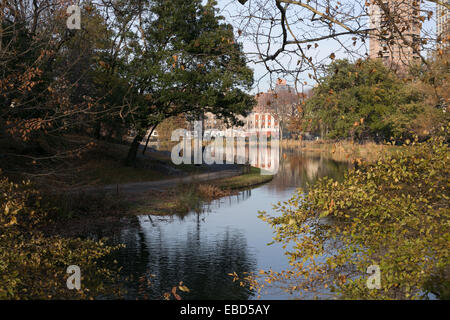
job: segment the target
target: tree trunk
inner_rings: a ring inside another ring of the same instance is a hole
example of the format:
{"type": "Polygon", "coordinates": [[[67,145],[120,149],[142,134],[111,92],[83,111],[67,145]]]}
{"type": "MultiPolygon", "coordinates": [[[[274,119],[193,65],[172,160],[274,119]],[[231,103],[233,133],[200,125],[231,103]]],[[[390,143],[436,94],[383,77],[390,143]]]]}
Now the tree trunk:
{"type": "Polygon", "coordinates": [[[155,124],[152,128],[149,134],[145,145],[142,153],[144,155],[148,146],[148,144],[151,138],[152,133],[153,133],[156,128],[158,124],[155,124]]]}
{"type": "Polygon", "coordinates": [[[127,156],[126,163],[127,166],[134,166],[136,162],[137,153],[139,148],[140,142],[143,140],[144,136],[143,134],[138,133],[134,139],[131,145],[127,156]]]}

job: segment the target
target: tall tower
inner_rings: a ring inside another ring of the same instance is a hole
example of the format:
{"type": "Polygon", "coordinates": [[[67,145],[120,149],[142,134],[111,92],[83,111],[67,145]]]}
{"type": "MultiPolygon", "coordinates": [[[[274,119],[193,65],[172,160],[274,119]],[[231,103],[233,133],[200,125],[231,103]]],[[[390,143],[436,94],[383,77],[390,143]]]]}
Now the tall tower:
{"type": "MultiPolygon", "coordinates": [[[[449,25],[450,15],[450,10],[445,7],[441,5],[437,4],[437,18],[436,16],[437,24],[437,37],[442,47],[450,48],[450,29],[449,25]]],[[[444,0],[442,1],[446,1],[450,4],[450,0],[444,0]]]]}
{"type": "Polygon", "coordinates": [[[370,28],[371,30],[369,55],[371,59],[381,58],[386,66],[398,70],[404,70],[406,66],[410,65],[412,61],[419,58],[417,52],[420,48],[420,35],[421,31],[420,10],[420,0],[372,0],[370,7],[370,28]]]}

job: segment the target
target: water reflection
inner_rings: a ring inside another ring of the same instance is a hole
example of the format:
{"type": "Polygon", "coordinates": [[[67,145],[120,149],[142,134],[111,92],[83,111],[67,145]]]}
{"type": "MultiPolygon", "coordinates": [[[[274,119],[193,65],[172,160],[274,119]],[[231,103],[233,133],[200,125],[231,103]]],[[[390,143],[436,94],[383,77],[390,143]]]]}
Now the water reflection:
{"type": "Polygon", "coordinates": [[[303,188],[307,188],[308,185],[312,184],[319,178],[326,176],[332,177],[333,179],[340,180],[351,166],[349,163],[333,161],[320,154],[308,154],[297,152],[283,152],[280,161],[280,168],[278,173],[269,187],[278,190],[283,191],[290,187],[303,188]]]}
{"type": "Polygon", "coordinates": [[[221,231],[214,233],[205,232],[205,219],[193,214],[189,219],[185,219],[182,223],[169,219],[147,216],[139,216],[139,227],[122,231],[121,240],[128,247],[122,251],[118,259],[119,264],[123,266],[123,273],[132,277],[127,284],[127,298],[151,298],[158,299],[165,292],[182,281],[191,289],[190,293],[182,294],[184,299],[225,299],[232,296],[238,299],[250,299],[251,292],[230,281],[229,273],[234,271],[241,272],[248,272],[254,270],[256,266],[256,258],[247,245],[245,234],[239,229],[227,226],[221,231]],[[147,280],[151,281],[149,286],[147,280]]]}
{"type": "MultiPolygon", "coordinates": [[[[220,199],[204,206],[204,212],[200,213],[192,212],[182,217],[174,216],[170,217],[140,216],[136,224],[124,228],[114,237],[117,242],[126,243],[126,248],[120,251],[115,258],[123,268],[122,274],[129,279],[123,282],[128,291],[126,299],[144,298],[157,299],[181,281],[190,288],[190,293],[182,293],[182,299],[255,299],[253,293],[233,282],[228,273],[235,272],[239,274],[271,268],[276,271],[286,269],[288,265],[282,248],[278,244],[267,246],[272,240],[273,232],[269,225],[257,218],[258,211],[263,210],[271,212],[274,204],[288,199],[297,187],[306,187],[307,183],[312,183],[320,177],[327,175],[337,179],[341,178],[348,168],[348,164],[335,162],[319,156],[292,153],[281,153],[279,171],[271,182],[252,190],[243,191],[238,195],[220,199]]],[[[290,298],[289,294],[274,289],[266,292],[261,296],[265,299],[283,299],[290,298]]]]}

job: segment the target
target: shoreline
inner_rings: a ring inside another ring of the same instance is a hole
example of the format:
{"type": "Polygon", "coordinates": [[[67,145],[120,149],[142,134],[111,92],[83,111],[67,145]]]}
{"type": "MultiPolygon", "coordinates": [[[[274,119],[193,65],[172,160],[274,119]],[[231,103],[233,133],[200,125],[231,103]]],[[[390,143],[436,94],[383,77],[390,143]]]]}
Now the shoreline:
{"type": "MultiPolygon", "coordinates": [[[[227,176],[213,179],[198,181],[191,178],[191,184],[173,183],[180,179],[168,179],[172,183],[168,185],[166,180],[159,182],[166,187],[159,189],[153,187],[138,191],[132,188],[130,192],[120,192],[116,195],[114,189],[105,192],[105,190],[89,194],[88,206],[94,207],[87,212],[60,217],[43,229],[53,235],[59,235],[67,237],[71,237],[89,234],[89,230],[101,228],[107,234],[108,230],[112,230],[125,224],[133,223],[132,218],[140,215],[163,216],[183,216],[192,211],[200,211],[203,205],[218,199],[236,194],[243,190],[260,186],[271,181],[274,176],[260,175],[259,169],[252,167],[249,173],[238,174],[227,172],[227,176]],[[95,210],[95,207],[104,207],[105,202],[111,208],[104,210],[95,210]]],[[[78,204],[76,196],[85,199],[86,193],[78,193],[72,201],[78,204]]],[[[132,183],[133,187],[145,185],[152,183],[156,184],[157,180],[149,183],[132,183]]]]}

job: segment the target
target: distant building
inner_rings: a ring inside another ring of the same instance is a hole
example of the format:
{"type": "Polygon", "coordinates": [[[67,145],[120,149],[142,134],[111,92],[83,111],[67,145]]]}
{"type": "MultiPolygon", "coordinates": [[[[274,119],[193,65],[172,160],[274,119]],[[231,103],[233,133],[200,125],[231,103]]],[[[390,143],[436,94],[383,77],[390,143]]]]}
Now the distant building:
{"type": "Polygon", "coordinates": [[[370,41],[369,55],[371,59],[381,58],[385,65],[393,69],[399,70],[403,69],[413,61],[419,58],[414,49],[419,49],[421,28],[420,13],[420,1],[414,0],[387,0],[382,3],[386,6],[387,11],[375,4],[371,4],[370,9],[370,28],[375,30],[371,32],[370,41]]]}
{"type": "MultiPolygon", "coordinates": [[[[287,84],[286,79],[278,79],[274,89],[264,93],[258,93],[256,96],[257,104],[250,115],[247,118],[247,128],[257,132],[260,134],[264,134],[268,136],[278,136],[280,131],[280,121],[281,115],[285,113],[281,111],[280,104],[292,104],[292,108],[298,101],[298,97],[293,88],[287,84]]],[[[286,107],[282,109],[285,111],[286,107]]]]}
{"type": "Polygon", "coordinates": [[[280,120],[284,116],[289,116],[296,112],[299,100],[306,98],[307,95],[297,94],[294,88],[288,85],[286,80],[282,79],[278,79],[275,86],[274,90],[268,90],[268,92],[259,93],[255,96],[257,103],[253,109],[246,117],[238,116],[238,118],[243,124],[243,126],[236,126],[229,128],[223,120],[219,119],[213,114],[208,112],[204,115],[203,124],[204,131],[206,135],[211,135],[232,136],[243,134],[246,136],[256,133],[258,135],[265,135],[269,137],[279,136],[280,130],[280,120]]]}
{"type": "Polygon", "coordinates": [[[289,91],[293,89],[288,85],[287,86],[287,81],[284,79],[278,79],[276,83],[275,92],[284,91],[289,91]]]}
{"type": "Polygon", "coordinates": [[[261,135],[265,135],[269,137],[277,137],[279,134],[279,123],[277,117],[272,113],[266,110],[260,109],[262,110],[254,110],[243,120],[245,124],[240,128],[236,128],[243,130],[246,134],[248,136],[252,134],[261,135]]]}
{"type": "MultiPolygon", "coordinates": [[[[449,25],[450,15],[450,10],[445,7],[441,5],[437,4],[437,15],[436,19],[437,23],[437,36],[438,40],[442,43],[442,46],[447,48],[450,47],[450,29],[449,25]]],[[[447,0],[447,3],[450,4],[450,0],[447,0]]]]}

